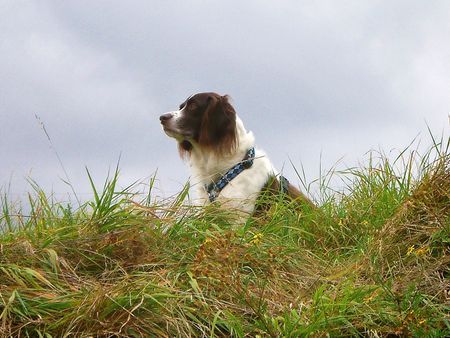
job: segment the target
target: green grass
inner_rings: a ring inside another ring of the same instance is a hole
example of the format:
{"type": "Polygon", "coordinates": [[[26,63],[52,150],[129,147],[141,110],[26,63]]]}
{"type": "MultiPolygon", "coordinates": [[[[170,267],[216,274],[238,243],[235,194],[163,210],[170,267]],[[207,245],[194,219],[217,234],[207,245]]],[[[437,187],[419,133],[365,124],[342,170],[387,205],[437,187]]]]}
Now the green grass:
{"type": "Polygon", "coordinates": [[[257,337],[352,336],[376,337],[389,336],[441,337],[450,335],[449,308],[449,291],[450,165],[449,142],[440,141],[423,157],[407,150],[391,161],[382,154],[370,153],[366,165],[328,174],[320,179],[320,207],[316,210],[305,208],[301,211],[281,201],[273,200],[265,215],[250,218],[245,224],[234,226],[226,212],[212,206],[201,208],[187,205],[188,186],[172,201],[160,201],[152,196],[154,177],[151,181],[148,195],[139,199],[132,186],[117,191],[118,169],[99,189],[88,174],[95,198],[79,207],[55,201],[31,181],[33,192],[29,194],[29,212],[25,215],[4,193],[0,196],[0,336],[47,337],[138,337],[143,336],[166,337],[257,337]],[[344,192],[334,192],[326,186],[330,175],[338,175],[346,185],[344,192]]]}

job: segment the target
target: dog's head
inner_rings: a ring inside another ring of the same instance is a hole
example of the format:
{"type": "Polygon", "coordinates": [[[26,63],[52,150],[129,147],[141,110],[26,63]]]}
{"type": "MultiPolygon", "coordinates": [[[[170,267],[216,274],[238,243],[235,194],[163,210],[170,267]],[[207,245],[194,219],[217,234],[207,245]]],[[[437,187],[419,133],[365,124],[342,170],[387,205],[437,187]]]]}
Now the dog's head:
{"type": "Polygon", "coordinates": [[[216,93],[200,93],[191,96],[179,106],[179,110],[166,113],[160,116],[160,120],[164,130],[167,135],[177,140],[181,156],[191,153],[193,148],[198,147],[220,154],[230,153],[235,148],[237,140],[236,131],[236,112],[229,102],[229,97],[220,95],[216,93]]]}

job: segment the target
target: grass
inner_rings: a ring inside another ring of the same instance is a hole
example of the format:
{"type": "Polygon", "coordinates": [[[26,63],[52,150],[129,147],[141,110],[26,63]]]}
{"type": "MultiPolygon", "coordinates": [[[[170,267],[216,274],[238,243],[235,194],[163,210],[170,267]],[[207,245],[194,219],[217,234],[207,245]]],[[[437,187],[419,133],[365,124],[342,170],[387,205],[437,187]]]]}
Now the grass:
{"type": "Polygon", "coordinates": [[[406,150],[393,160],[382,154],[369,153],[367,164],[329,175],[338,175],[346,185],[344,192],[334,192],[325,185],[330,177],[321,177],[319,210],[305,208],[300,212],[282,201],[272,200],[266,215],[251,218],[244,224],[234,227],[227,213],[212,206],[201,208],[187,205],[188,186],[171,201],[160,201],[152,196],[153,178],[150,183],[148,195],[141,200],[133,193],[134,185],[117,191],[118,168],[99,190],[88,173],[94,196],[93,200],[76,207],[55,201],[31,181],[33,192],[28,195],[30,212],[26,215],[3,194],[0,199],[0,335],[28,337],[177,337],[247,337],[360,336],[371,337],[418,336],[441,337],[450,335],[449,308],[449,290],[450,166],[449,141],[439,140],[425,156],[406,150]]]}

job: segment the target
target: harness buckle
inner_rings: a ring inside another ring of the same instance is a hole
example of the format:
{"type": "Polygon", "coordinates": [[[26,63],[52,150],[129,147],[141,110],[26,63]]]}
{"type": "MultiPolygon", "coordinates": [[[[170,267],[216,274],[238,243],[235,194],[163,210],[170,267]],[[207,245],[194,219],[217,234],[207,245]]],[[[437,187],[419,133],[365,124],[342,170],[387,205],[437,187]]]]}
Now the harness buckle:
{"type": "Polygon", "coordinates": [[[217,191],[215,189],[211,190],[208,194],[209,200],[211,203],[217,198],[217,191]]]}
{"type": "Polygon", "coordinates": [[[249,169],[253,164],[253,158],[249,159],[248,159],[242,162],[242,165],[244,169],[249,169]]]}

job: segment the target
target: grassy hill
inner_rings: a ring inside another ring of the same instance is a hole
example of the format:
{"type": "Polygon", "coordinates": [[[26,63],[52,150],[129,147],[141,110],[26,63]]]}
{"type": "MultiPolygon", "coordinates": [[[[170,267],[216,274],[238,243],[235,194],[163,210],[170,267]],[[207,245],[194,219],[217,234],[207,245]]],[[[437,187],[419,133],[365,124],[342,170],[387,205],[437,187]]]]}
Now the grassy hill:
{"type": "Polygon", "coordinates": [[[142,201],[133,195],[133,187],[117,191],[117,172],[98,190],[92,182],[95,198],[80,207],[56,202],[36,185],[29,198],[30,210],[26,215],[4,195],[1,200],[0,229],[0,336],[43,337],[177,337],[245,337],[360,336],[373,337],[416,336],[450,336],[449,306],[450,154],[448,142],[436,144],[424,157],[405,152],[391,162],[384,156],[371,157],[366,165],[339,173],[347,186],[344,193],[331,192],[321,180],[320,209],[299,209],[274,199],[264,216],[250,218],[246,224],[233,227],[228,214],[213,207],[201,208],[186,205],[187,188],[171,201],[157,201],[150,192],[142,201]]]}

